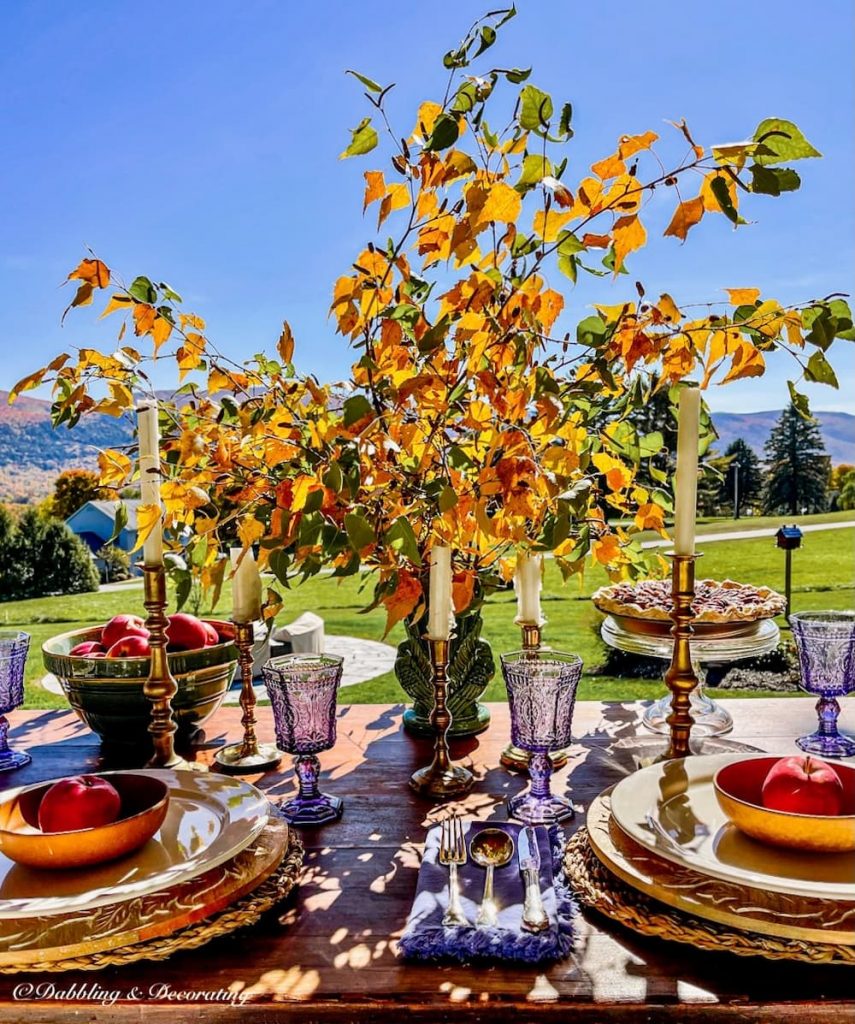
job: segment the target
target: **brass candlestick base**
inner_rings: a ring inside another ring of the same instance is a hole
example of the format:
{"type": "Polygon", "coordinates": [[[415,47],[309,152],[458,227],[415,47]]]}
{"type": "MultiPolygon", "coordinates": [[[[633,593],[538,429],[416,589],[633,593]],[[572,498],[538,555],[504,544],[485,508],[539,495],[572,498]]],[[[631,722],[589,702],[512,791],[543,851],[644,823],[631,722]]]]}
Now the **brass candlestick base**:
{"type": "Polygon", "coordinates": [[[695,593],[695,562],[698,555],[684,555],[671,553],[668,557],[672,558],[672,590],[673,602],[672,617],[674,624],[671,631],[674,640],[671,664],[665,675],[665,682],[672,694],[671,705],[672,710],[667,720],[670,731],[670,743],[663,759],[686,757],[691,753],[689,741],[694,720],[690,710],[690,696],[699,681],[693,667],[690,642],[694,632],[692,625],[694,617],[692,606],[695,593]]]}
{"type": "Polygon", "coordinates": [[[435,701],[430,720],[436,732],[434,754],[431,764],[415,772],[409,780],[410,787],[423,797],[434,800],[443,800],[461,795],[470,789],[474,781],[472,773],[463,766],[456,766],[451,763],[447,737],[452,718],[447,706],[447,669],[449,654],[449,640],[428,637],[435,701]]]}
{"type": "Polygon", "coordinates": [[[174,749],[175,722],[173,718],[172,700],[177,691],[177,684],[170,671],[166,650],[168,642],[166,631],[168,620],[166,613],[167,600],[165,571],[162,565],[144,565],[144,606],[147,612],[146,627],[150,632],[149,642],[151,650],[149,675],[144,685],[144,694],[151,703],[151,720],[148,730],[152,739],[154,752],[146,767],[155,768],[186,768],[190,765],[177,755],[174,749]]]}
{"type": "Polygon", "coordinates": [[[256,699],[253,683],[253,662],[254,628],[252,623],[235,622],[235,644],[238,650],[239,666],[242,683],[240,702],[242,713],[241,724],[244,731],[243,741],[221,748],[213,758],[221,771],[230,774],[255,774],[274,769],[280,762],[283,754],[272,744],[259,744],[255,732],[256,719],[255,714],[256,699]]]}
{"type": "MultiPolygon", "coordinates": [[[[528,773],[531,753],[512,744],[508,744],[500,756],[500,764],[507,769],[522,773],[528,773]]],[[[514,622],[520,627],[522,635],[522,650],[535,652],[542,648],[542,630],[547,621],[543,619],[538,623],[525,621],[518,619],[514,622]]],[[[550,752],[548,756],[554,770],[563,767],[569,759],[569,750],[563,749],[550,752]]]]}

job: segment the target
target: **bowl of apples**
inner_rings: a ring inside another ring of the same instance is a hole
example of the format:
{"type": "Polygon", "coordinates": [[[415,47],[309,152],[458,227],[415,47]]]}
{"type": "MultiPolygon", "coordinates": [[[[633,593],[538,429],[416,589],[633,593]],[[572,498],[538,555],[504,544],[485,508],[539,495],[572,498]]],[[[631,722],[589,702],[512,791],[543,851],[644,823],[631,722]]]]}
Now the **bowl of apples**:
{"type": "Polygon", "coordinates": [[[830,764],[810,754],[786,757],[756,757],[733,762],[718,770],[713,781],[716,797],[723,812],[738,829],[753,838],[770,845],[821,853],[838,853],[855,851],[855,768],[844,764],[830,764]]]}
{"type": "Polygon", "coordinates": [[[82,775],[25,787],[13,793],[0,806],[0,852],[13,861],[32,868],[60,870],[87,867],[117,859],[140,848],[153,837],[163,823],[168,809],[169,791],[166,783],[153,774],[141,772],[82,775]]]}
{"type": "MultiPolygon", "coordinates": [[[[142,690],[149,673],[150,649],[144,620],[134,615],[118,615],[104,625],[57,635],[42,644],[44,667],[58,678],[70,705],[107,747],[150,749],[149,727],[151,707],[142,690]]],[[[237,650],[233,641],[233,626],[227,622],[178,613],[169,616],[167,658],[178,688],[172,703],[177,727],[177,740],[187,740],[220,706],[232,680],[237,663],[237,650]]]]}

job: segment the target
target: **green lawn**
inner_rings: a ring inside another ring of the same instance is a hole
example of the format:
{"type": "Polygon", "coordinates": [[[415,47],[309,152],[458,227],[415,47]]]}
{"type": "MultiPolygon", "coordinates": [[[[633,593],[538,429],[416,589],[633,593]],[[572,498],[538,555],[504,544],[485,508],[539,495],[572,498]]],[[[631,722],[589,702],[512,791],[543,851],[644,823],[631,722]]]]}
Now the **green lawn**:
{"type": "MultiPolygon", "coordinates": [[[[27,674],[27,703],[28,707],[61,707],[65,701],[32,684],[43,674],[39,647],[50,636],[103,621],[120,612],[142,613],[142,584],[125,590],[0,604],[0,626],[26,629],[33,638],[27,674]]],[[[853,580],[853,535],[849,531],[829,530],[806,534],[801,549],[794,554],[793,609],[855,608],[853,580]]],[[[545,636],[553,646],[580,654],[589,670],[603,661],[603,647],[596,630],[600,617],[589,601],[590,593],[607,580],[602,570],[591,570],[583,577],[563,585],[557,568],[548,562],[543,597],[544,613],[548,620],[545,636]]],[[[286,621],[309,609],[324,617],[327,633],[381,639],[385,615],[380,610],[364,616],[359,610],[364,602],[357,579],[337,581],[321,576],[287,593],[281,620],[286,621]]],[[[720,578],[727,577],[782,589],[784,556],[769,537],[709,544],[699,566],[699,575],[720,578]]],[[[515,601],[511,592],[493,597],[484,611],[484,636],[498,653],[517,648],[520,633],[514,625],[515,601]]],[[[661,682],[598,676],[584,678],[580,691],[581,699],[629,699],[651,697],[662,692],[661,682]]],[[[392,673],[346,689],[341,693],[341,703],[386,702],[402,698],[392,673]]],[[[500,678],[494,678],[485,699],[504,699],[504,688],[500,678]]],[[[218,612],[225,617],[230,604],[227,587],[218,612]]],[[[400,625],[393,630],[387,642],[396,643],[403,637],[400,625]]],[[[825,516],[809,518],[815,523],[829,521],[825,516]]],[[[853,519],[852,512],[833,517],[853,519]]]]}

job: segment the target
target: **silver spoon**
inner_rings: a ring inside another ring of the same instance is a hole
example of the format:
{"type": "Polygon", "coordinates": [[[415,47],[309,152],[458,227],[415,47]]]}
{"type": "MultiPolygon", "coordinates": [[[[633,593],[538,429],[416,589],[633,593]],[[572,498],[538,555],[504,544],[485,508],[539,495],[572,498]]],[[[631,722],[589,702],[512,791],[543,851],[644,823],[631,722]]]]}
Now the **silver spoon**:
{"type": "Polygon", "coordinates": [[[477,927],[491,927],[497,925],[498,909],[493,896],[493,875],[495,867],[503,867],[511,861],[514,853],[514,843],[512,837],[500,828],[488,828],[480,831],[470,840],[470,853],[473,861],[486,870],[486,875],[482,900],[475,923],[477,927]]]}

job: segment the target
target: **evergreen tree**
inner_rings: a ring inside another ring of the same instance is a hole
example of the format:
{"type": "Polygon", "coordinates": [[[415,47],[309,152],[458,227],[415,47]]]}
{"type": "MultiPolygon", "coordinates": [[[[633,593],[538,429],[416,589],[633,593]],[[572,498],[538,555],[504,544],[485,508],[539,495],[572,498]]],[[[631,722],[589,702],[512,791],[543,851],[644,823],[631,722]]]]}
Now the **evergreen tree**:
{"type": "Polygon", "coordinates": [[[763,475],[758,456],[743,438],[736,438],[726,449],[725,458],[729,460],[721,486],[719,496],[721,503],[733,508],[734,517],[739,518],[740,511],[754,504],[760,499],[763,489],[763,475]]]}
{"type": "Polygon", "coordinates": [[[1,596],[4,601],[56,594],[68,594],[94,591],[98,589],[99,575],[86,545],[63,523],[55,519],[46,519],[35,509],[29,509],[22,515],[9,539],[9,564],[12,570],[3,573],[1,596]]]}
{"type": "Polygon", "coordinates": [[[784,411],[766,443],[765,452],[768,464],[764,509],[768,513],[786,513],[794,515],[804,512],[822,512],[827,506],[830,464],[819,428],[815,420],[803,418],[791,403],[784,411]]]}

